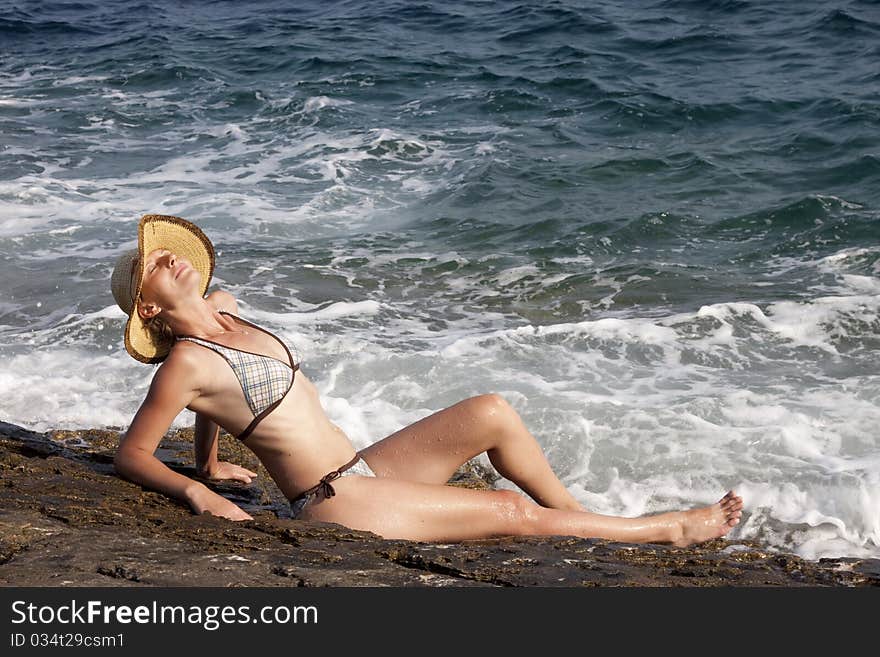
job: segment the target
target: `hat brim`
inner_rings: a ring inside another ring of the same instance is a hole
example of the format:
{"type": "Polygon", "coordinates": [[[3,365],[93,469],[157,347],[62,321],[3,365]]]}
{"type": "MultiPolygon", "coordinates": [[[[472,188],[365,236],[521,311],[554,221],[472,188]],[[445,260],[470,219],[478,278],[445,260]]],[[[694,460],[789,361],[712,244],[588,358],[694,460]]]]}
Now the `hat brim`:
{"type": "Polygon", "coordinates": [[[149,214],[140,219],[138,230],[138,260],[135,272],[136,284],[134,303],[125,328],[125,346],[130,355],[142,363],[157,363],[164,360],[173,345],[173,339],[160,339],[149,330],[137,311],[137,305],[141,292],[144,258],[157,248],[166,248],[179,257],[186,258],[201,275],[201,288],[200,293],[204,297],[213,274],[215,259],[213,244],[197,226],[186,220],[172,216],[149,214]]]}

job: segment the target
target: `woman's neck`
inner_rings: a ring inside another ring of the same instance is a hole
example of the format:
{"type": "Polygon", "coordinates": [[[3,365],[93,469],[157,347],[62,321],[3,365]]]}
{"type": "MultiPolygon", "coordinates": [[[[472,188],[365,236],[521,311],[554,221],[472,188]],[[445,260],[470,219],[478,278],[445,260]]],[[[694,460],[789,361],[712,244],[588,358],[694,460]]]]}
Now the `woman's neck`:
{"type": "Polygon", "coordinates": [[[166,309],[167,316],[166,321],[171,328],[175,336],[184,335],[206,338],[212,338],[219,335],[245,332],[233,318],[223,314],[204,299],[198,299],[196,302],[175,307],[174,309],[166,309]]]}

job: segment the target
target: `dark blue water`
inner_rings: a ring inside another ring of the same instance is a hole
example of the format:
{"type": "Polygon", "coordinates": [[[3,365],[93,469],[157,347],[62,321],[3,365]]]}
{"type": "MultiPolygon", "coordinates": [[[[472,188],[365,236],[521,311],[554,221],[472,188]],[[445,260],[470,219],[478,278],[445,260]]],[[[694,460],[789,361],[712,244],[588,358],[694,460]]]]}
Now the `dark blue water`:
{"type": "Polygon", "coordinates": [[[179,215],[201,224],[222,253],[215,283],[234,291],[253,316],[287,329],[310,348],[319,387],[370,409],[381,389],[388,405],[360,414],[340,401],[330,411],[360,442],[467,395],[493,388],[508,393],[574,488],[607,512],[641,512],[737,484],[759,509],[741,531],[812,555],[877,551],[880,472],[876,438],[880,323],[880,2],[615,1],[565,2],[0,2],[0,358],[0,417],[32,427],[126,425],[142,391],[106,395],[87,379],[43,392],[48,407],[26,390],[49,372],[98,357],[108,382],[127,390],[144,376],[122,351],[120,317],[107,287],[113,258],[134,239],[134,221],[147,211],[179,215]],[[534,381],[515,374],[527,365],[534,381]]]}

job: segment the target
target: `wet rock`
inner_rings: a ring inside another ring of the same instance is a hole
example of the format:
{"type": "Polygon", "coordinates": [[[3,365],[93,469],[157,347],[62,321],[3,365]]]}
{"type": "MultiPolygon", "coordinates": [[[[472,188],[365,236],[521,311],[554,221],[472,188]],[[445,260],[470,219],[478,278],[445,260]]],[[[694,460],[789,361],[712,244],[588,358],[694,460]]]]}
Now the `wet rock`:
{"type": "MultiPolygon", "coordinates": [[[[419,587],[578,586],[877,586],[880,582],[880,560],[824,559],[814,562],[748,542],[719,540],[686,549],[564,537],[515,537],[447,544],[390,540],[333,524],[289,519],[287,502],[252,453],[228,435],[220,435],[219,456],[260,473],[252,484],[208,484],[246,509],[255,520],[236,523],[209,515],[196,516],[176,501],[123,480],[114,473],[112,460],[120,433],[110,430],[32,432],[0,421],[0,586],[415,586],[419,587]]],[[[192,429],[168,434],[156,454],[171,468],[193,477],[192,429]]],[[[450,484],[490,488],[494,475],[476,461],[456,474],[450,484]]]]}

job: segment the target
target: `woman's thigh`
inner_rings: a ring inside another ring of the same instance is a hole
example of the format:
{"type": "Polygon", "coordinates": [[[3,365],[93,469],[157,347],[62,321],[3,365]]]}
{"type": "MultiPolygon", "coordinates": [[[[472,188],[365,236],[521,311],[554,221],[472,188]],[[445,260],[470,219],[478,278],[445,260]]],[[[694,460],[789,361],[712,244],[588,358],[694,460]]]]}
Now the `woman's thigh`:
{"type": "Polygon", "coordinates": [[[446,483],[461,465],[471,458],[486,450],[487,418],[492,417],[498,399],[490,394],[467,399],[418,421],[373,444],[360,452],[377,476],[428,483],[446,483]]]}
{"type": "Polygon", "coordinates": [[[519,494],[508,490],[492,491],[467,489],[458,487],[377,477],[348,476],[339,479],[333,483],[336,493],[333,497],[313,500],[303,509],[302,519],[337,523],[353,529],[373,532],[385,538],[424,541],[453,541],[528,533],[529,506],[540,512],[539,507],[519,494]]]}

